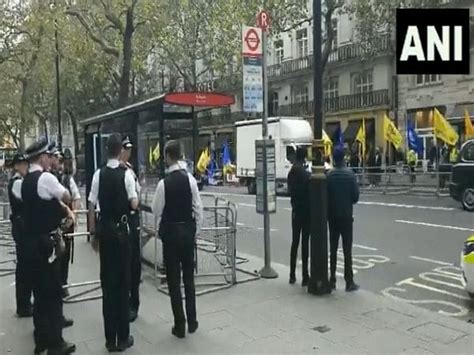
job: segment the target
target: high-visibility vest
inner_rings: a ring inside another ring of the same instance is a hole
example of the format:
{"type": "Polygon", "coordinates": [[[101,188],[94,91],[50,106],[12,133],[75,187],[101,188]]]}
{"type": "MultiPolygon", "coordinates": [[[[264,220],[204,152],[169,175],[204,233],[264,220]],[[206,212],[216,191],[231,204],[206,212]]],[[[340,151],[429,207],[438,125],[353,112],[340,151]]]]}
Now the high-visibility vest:
{"type": "Polygon", "coordinates": [[[457,148],[452,148],[451,153],[450,151],[450,155],[449,157],[450,163],[456,163],[457,161],[459,152],[458,152],[457,148]]]}
{"type": "Polygon", "coordinates": [[[412,150],[411,149],[408,153],[407,157],[407,161],[409,165],[416,164],[417,158],[417,157],[416,153],[412,150]]]}

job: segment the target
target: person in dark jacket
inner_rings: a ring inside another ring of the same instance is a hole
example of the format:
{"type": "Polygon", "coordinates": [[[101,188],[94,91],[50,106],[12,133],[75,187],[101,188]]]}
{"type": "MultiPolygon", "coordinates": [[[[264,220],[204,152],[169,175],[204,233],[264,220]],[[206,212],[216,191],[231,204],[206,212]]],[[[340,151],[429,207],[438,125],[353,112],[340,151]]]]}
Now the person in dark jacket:
{"type": "Polygon", "coordinates": [[[344,256],[344,275],[346,283],[346,292],[356,291],[359,287],[354,281],[353,277],[352,262],[353,222],[353,205],[358,202],[359,196],[359,190],[355,175],[352,171],[344,167],[344,153],[341,147],[336,147],[333,154],[334,168],[327,174],[328,208],[328,218],[330,233],[330,269],[331,275],[330,280],[331,286],[334,290],[336,286],[336,276],[337,254],[339,239],[342,235],[342,240],[344,256]]]}
{"type": "Polygon", "coordinates": [[[8,191],[11,213],[10,218],[12,225],[12,235],[15,242],[17,260],[15,277],[16,285],[16,312],[18,317],[31,317],[33,314],[33,306],[31,302],[32,292],[32,276],[28,269],[27,261],[25,258],[25,245],[23,211],[23,203],[21,199],[21,191],[23,179],[26,175],[28,171],[28,162],[26,158],[23,154],[16,154],[13,159],[13,169],[14,173],[8,185],[8,191]]]}
{"type": "Polygon", "coordinates": [[[290,284],[294,284],[296,280],[295,272],[300,236],[302,240],[302,263],[303,267],[302,276],[302,286],[306,286],[309,280],[308,267],[309,233],[310,235],[310,206],[308,190],[308,186],[310,177],[310,173],[306,170],[305,166],[306,150],[302,148],[298,148],[296,152],[296,160],[289,173],[287,179],[289,192],[291,197],[292,213],[292,239],[290,263],[290,276],[289,280],[290,284]]]}

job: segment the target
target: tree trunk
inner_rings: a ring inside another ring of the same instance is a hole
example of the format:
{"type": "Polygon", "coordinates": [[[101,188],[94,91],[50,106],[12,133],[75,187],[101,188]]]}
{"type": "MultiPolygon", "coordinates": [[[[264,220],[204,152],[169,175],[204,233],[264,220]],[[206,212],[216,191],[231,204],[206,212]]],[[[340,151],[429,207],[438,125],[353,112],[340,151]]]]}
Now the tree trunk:
{"type": "Polygon", "coordinates": [[[78,125],[77,118],[72,109],[67,109],[66,112],[68,113],[72,127],[73,135],[74,149],[74,153],[77,157],[77,155],[79,151],[79,140],[78,125]]]}
{"type": "Polygon", "coordinates": [[[132,42],[134,30],[133,19],[133,8],[127,9],[126,24],[125,30],[123,36],[123,63],[121,76],[119,84],[119,107],[127,106],[129,99],[131,68],[132,56],[133,58],[132,42]]]}
{"type": "Polygon", "coordinates": [[[19,138],[20,150],[23,151],[25,150],[25,140],[27,127],[26,118],[27,104],[27,100],[28,80],[26,79],[21,81],[22,89],[20,104],[20,131],[19,138]]]}

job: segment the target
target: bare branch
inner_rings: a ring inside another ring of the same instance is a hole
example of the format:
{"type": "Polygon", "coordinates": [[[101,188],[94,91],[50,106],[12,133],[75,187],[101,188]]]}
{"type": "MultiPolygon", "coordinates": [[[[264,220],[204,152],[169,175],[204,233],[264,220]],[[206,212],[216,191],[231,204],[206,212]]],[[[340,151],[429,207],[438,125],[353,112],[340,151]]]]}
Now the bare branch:
{"type": "Polygon", "coordinates": [[[103,38],[96,35],[87,21],[82,13],[76,10],[68,9],[65,13],[70,16],[76,17],[89,35],[92,40],[101,46],[104,52],[117,58],[120,56],[120,51],[116,48],[107,43],[103,38]]]}
{"type": "Polygon", "coordinates": [[[104,14],[107,20],[119,31],[122,36],[124,32],[124,27],[122,22],[119,17],[116,16],[113,12],[111,8],[110,0],[101,0],[102,5],[104,9],[104,14]]]}

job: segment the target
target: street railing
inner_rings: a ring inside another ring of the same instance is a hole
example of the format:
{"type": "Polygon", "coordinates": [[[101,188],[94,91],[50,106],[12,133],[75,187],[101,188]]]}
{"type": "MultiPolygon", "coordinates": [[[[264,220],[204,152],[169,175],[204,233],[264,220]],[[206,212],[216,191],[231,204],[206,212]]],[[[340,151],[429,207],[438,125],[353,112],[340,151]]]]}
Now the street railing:
{"type": "Polygon", "coordinates": [[[413,171],[408,165],[399,165],[395,166],[389,166],[385,168],[372,168],[368,167],[362,168],[350,168],[355,172],[361,192],[388,194],[424,194],[428,195],[432,194],[438,196],[449,196],[449,184],[451,180],[451,172],[430,171],[426,172],[413,171]]]}

